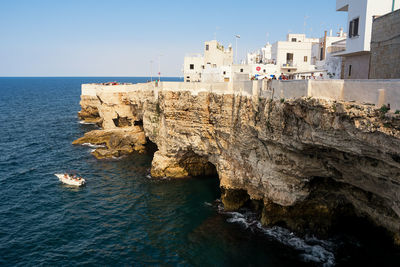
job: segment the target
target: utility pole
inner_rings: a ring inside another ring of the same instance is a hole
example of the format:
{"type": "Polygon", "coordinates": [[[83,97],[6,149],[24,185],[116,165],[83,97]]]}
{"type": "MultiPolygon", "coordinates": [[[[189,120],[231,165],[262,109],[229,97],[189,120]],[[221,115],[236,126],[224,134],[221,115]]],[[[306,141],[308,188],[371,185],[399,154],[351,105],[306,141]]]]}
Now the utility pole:
{"type": "Polygon", "coordinates": [[[235,63],[238,64],[237,62],[238,48],[238,40],[240,37],[240,35],[235,35],[236,40],[236,44],[235,59],[235,63]]]}

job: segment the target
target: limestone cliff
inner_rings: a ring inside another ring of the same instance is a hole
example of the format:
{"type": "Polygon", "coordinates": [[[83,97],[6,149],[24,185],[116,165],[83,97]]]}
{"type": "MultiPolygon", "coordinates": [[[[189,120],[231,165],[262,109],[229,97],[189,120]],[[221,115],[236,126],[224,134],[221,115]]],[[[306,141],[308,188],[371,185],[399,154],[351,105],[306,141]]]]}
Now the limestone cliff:
{"type": "Polygon", "coordinates": [[[261,221],[265,224],[283,224],[294,230],[310,229],[319,233],[326,233],[334,222],[342,216],[355,215],[366,218],[390,231],[398,242],[400,225],[400,119],[398,115],[388,115],[385,110],[372,106],[305,98],[289,101],[268,99],[238,95],[203,92],[195,95],[187,91],[164,91],[140,90],[124,93],[116,93],[104,91],[97,93],[98,101],[94,107],[82,105],[81,118],[85,119],[84,113],[91,114],[89,119],[98,118],[108,139],[113,131],[122,138],[121,145],[112,146],[103,138],[98,140],[114,151],[138,151],[145,142],[144,136],[157,145],[158,149],[154,156],[151,171],[153,177],[166,177],[178,178],[212,174],[216,168],[222,190],[222,200],[226,209],[237,209],[252,200],[262,211],[261,221]],[[129,131],[136,137],[131,139],[129,131]]]}
{"type": "Polygon", "coordinates": [[[81,111],[79,112],[78,113],[78,117],[88,123],[92,123],[101,124],[101,118],[98,111],[99,99],[96,97],[82,95],[80,103],[81,107],[81,111]]]}

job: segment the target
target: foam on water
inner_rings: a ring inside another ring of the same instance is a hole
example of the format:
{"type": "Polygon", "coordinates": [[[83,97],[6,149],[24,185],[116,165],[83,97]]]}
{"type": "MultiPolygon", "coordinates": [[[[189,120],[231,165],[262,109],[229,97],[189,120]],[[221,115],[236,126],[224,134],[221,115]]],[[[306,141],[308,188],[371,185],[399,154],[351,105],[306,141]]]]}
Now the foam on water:
{"type": "Polygon", "coordinates": [[[281,243],[300,251],[303,262],[312,262],[320,264],[324,266],[335,266],[335,261],[334,250],[335,246],[333,242],[322,240],[312,237],[301,238],[297,236],[292,232],[285,228],[276,226],[272,227],[268,227],[262,226],[261,222],[256,219],[256,214],[248,210],[243,210],[243,212],[227,212],[223,210],[222,204],[218,204],[218,209],[220,213],[225,215],[228,217],[227,222],[232,223],[237,223],[244,227],[253,231],[258,231],[268,236],[273,238],[281,243]]]}
{"type": "Polygon", "coordinates": [[[84,143],[81,145],[86,146],[87,146],[91,148],[104,148],[107,146],[103,145],[99,145],[88,143],[84,143]]]}
{"type": "Polygon", "coordinates": [[[82,120],[78,122],[81,124],[86,125],[96,125],[96,123],[87,122],[82,120]]]}

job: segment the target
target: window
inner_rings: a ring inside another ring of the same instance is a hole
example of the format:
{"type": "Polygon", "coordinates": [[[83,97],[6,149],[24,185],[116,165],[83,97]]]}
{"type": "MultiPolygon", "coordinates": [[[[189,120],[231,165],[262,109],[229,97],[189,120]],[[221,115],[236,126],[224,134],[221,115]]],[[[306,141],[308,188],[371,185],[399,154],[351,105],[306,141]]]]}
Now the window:
{"type": "Polygon", "coordinates": [[[322,47],[320,50],[320,60],[323,60],[324,49],[322,47]]]}
{"type": "Polygon", "coordinates": [[[194,64],[190,64],[190,69],[193,70],[194,68],[194,64]]]}
{"type": "Polygon", "coordinates": [[[291,41],[293,42],[297,42],[297,38],[292,38],[291,41]]]}
{"type": "Polygon", "coordinates": [[[352,70],[352,65],[349,65],[349,73],[348,75],[350,78],[352,70]]]}
{"type": "Polygon", "coordinates": [[[359,31],[359,18],[355,18],[357,19],[354,19],[354,24],[353,35],[355,36],[359,36],[358,29],[359,31]]]}
{"type": "Polygon", "coordinates": [[[206,44],[206,51],[210,50],[209,49],[209,45],[207,44],[206,44]]]}
{"type": "Polygon", "coordinates": [[[287,60],[286,64],[291,65],[293,64],[293,60],[294,56],[293,53],[287,53],[287,60]]]}
{"type": "Polygon", "coordinates": [[[223,75],[226,75],[226,71],[223,71],[223,75]]]}
{"type": "Polygon", "coordinates": [[[240,69],[240,72],[243,72],[243,69],[240,69]]]}
{"type": "Polygon", "coordinates": [[[200,67],[203,69],[205,69],[205,66],[203,65],[200,67]]]}
{"type": "Polygon", "coordinates": [[[357,18],[350,21],[349,28],[349,37],[352,38],[350,37],[355,37],[359,36],[359,18],[357,18]]]}
{"type": "Polygon", "coordinates": [[[308,57],[306,56],[304,56],[304,62],[307,62],[308,61],[308,57]]]}
{"type": "Polygon", "coordinates": [[[266,69],[263,69],[263,72],[266,73],[266,69]]]}

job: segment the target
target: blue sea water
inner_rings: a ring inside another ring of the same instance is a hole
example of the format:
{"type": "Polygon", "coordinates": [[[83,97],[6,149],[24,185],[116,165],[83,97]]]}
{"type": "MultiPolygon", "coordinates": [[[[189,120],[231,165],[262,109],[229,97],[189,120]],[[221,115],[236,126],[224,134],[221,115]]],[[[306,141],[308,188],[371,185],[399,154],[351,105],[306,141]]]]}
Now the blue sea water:
{"type": "Polygon", "coordinates": [[[356,239],[345,243],[340,240],[321,240],[311,237],[303,239],[282,228],[263,228],[249,211],[225,213],[221,210],[218,178],[204,178],[177,180],[155,180],[148,176],[152,155],[134,155],[118,160],[96,160],[90,153],[90,147],[70,145],[72,141],[96,126],[80,124],[76,114],[79,110],[80,87],[81,83],[114,81],[127,82],[144,82],[149,78],[0,78],[0,266],[74,265],[110,265],[233,266],[289,266],[342,265],[369,261],[389,264],[400,259],[397,251],[381,251],[378,245],[372,249],[356,239]],[[61,184],[54,175],[65,170],[76,170],[87,179],[87,187],[73,188],[61,184]]]}

